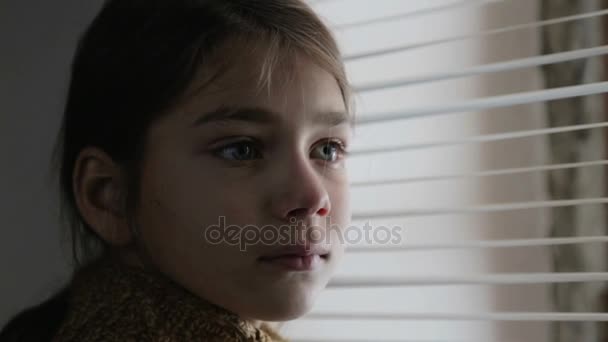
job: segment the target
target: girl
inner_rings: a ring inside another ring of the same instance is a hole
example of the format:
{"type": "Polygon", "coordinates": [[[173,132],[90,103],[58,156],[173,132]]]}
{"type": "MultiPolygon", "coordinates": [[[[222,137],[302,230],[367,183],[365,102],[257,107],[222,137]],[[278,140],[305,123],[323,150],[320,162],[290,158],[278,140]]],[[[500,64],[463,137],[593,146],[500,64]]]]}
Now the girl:
{"type": "Polygon", "coordinates": [[[292,320],[306,313],[328,281],[344,250],[338,235],[350,220],[347,177],[344,160],[352,131],[348,86],[337,46],[330,33],[307,5],[297,0],[109,0],[81,39],[76,53],[58,150],[60,181],[64,209],[71,226],[76,271],[67,287],[48,301],[15,317],[0,335],[2,341],[283,341],[282,337],[265,322],[292,320]]]}

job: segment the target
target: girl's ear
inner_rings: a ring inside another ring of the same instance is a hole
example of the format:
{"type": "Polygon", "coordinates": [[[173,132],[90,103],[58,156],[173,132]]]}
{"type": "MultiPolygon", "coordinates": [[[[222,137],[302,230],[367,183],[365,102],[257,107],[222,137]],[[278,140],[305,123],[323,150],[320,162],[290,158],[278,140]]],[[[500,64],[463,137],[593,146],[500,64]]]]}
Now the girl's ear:
{"type": "Polygon", "coordinates": [[[107,243],[114,246],[124,246],[130,243],[133,238],[127,215],[125,198],[127,188],[123,171],[104,151],[93,147],[87,147],[81,151],[75,163],[73,177],[73,189],[76,202],[79,210],[86,223],[107,243]]]}

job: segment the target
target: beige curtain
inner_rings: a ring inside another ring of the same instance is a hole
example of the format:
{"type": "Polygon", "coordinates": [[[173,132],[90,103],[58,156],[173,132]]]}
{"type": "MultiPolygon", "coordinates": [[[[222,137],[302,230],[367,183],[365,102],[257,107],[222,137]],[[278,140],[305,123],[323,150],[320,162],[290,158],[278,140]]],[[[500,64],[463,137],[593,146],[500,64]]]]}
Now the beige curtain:
{"type": "MultiPolygon", "coordinates": [[[[606,41],[602,23],[603,17],[546,26],[542,31],[543,55],[603,45],[606,41]]],[[[549,162],[554,163],[568,163],[606,159],[606,132],[603,128],[552,135],[548,137],[549,162]]],[[[548,190],[550,199],[562,199],[606,197],[605,167],[584,168],[553,171],[548,174],[548,190]]],[[[551,236],[556,237],[589,236],[607,235],[606,220],[606,207],[602,205],[583,205],[574,207],[555,208],[551,210],[551,236]]],[[[556,312],[608,312],[606,300],[607,286],[603,283],[568,283],[552,285],[552,293],[556,312]]],[[[546,107],[549,125],[554,127],[606,121],[606,103],[603,96],[589,96],[549,102],[546,107]]],[[[542,69],[547,88],[551,88],[603,81],[607,78],[604,73],[604,58],[599,57],[549,65],[542,69]]],[[[558,246],[553,249],[554,272],[595,272],[606,271],[608,255],[604,244],[558,246]]],[[[553,324],[553,341],[566,342],[589,342],[608,341],[606,324],[589,322],[565,322],[553,324]]],[[[606,8],[606,0],[542,0],[542,20],[578,14],[606,8]]]]}

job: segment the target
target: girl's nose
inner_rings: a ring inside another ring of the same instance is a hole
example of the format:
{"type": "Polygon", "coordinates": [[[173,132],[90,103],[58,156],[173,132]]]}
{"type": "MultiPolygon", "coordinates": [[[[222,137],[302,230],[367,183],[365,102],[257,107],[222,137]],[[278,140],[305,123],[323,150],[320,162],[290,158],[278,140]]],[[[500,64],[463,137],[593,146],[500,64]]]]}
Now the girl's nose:
{"type": "Polygon", "coordinates": [[[331,205],[328,192],[324,183],[323,176],[320,169],[315,167],[309,160],[299,160],[289,166],[284,175],[279,176],[282,181],[274,183],[276,186],[271,205],[274,215],[281,220],[287,222],[292,218],[300,220],[306,220],[316,215],[320,216],[324,216],[328,215],[331,209],[331,205]]]}

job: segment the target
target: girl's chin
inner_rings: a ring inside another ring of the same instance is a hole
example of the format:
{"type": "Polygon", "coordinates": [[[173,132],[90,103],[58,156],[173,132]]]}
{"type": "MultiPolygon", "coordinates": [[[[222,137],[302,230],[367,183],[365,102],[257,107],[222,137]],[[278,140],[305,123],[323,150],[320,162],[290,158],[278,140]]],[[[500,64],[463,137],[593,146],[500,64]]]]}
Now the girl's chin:
{"type": "Polygon", "coordinates": [[[263,299],[263,304],[257,306],[258,312],[252,316],[259,320],[266,321],[287,321],[296,319],[310,312],[314,304],[316,297],[316,292],[311,292],[311,291],[304,293],[300,290],[291,292],[287,291],[283,291],[282,293],[272,293],[263,299]]]}
{"type": "Polygon", "coordinates": [[[266,321],[278,322],[294,320],[299,318],[307,314],[312,308],[312,303],[311,305],[301,306],[287,306],[283,305],[279,307],[269,308],[270,310],[264,312],[260,312],[259,316],[259,320],[266,321]]]}

